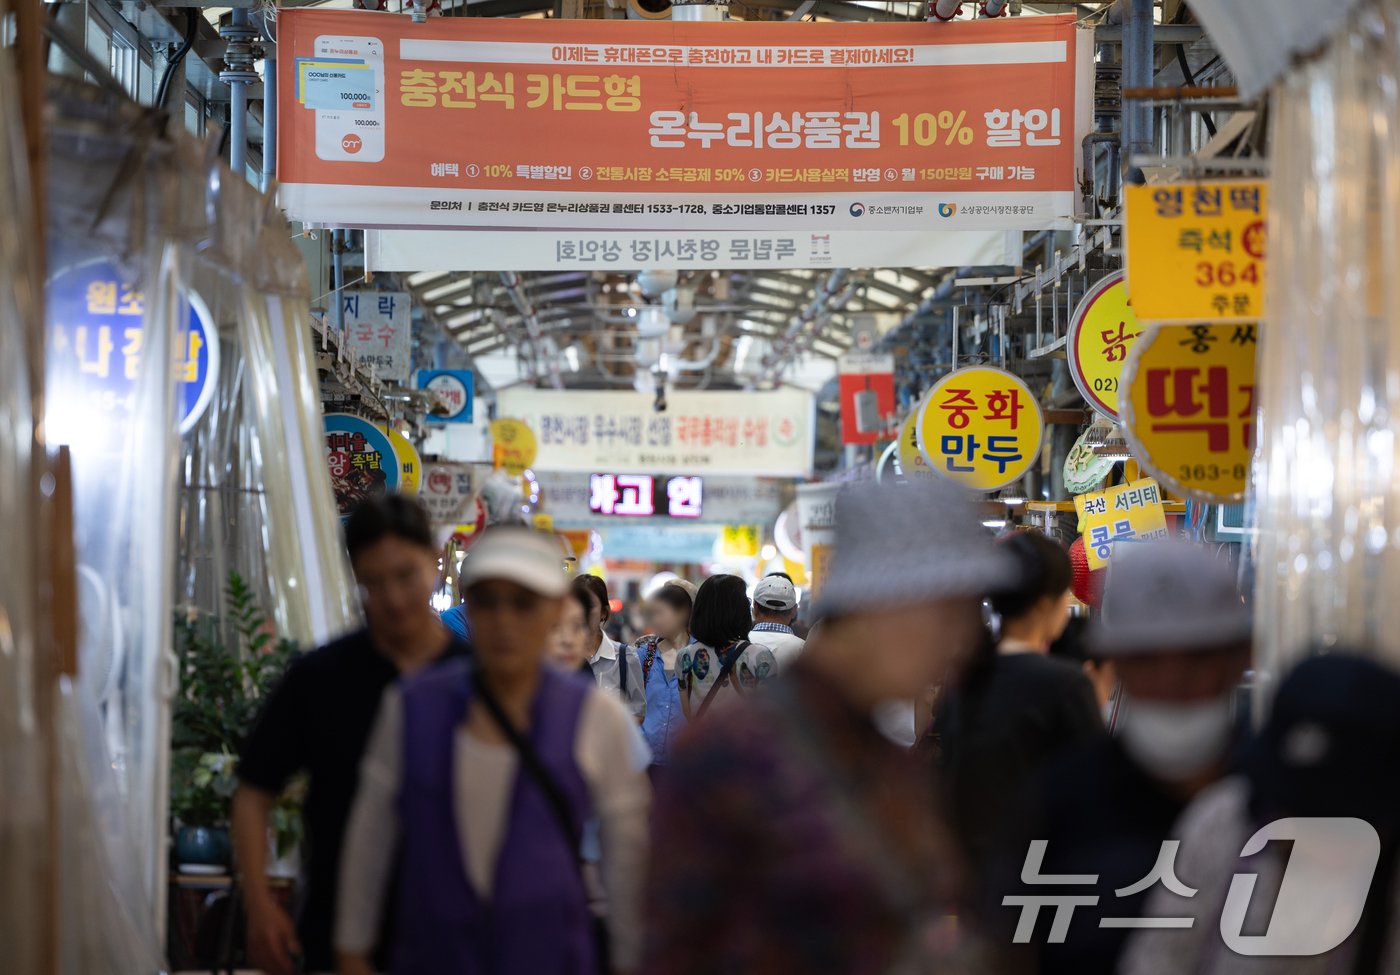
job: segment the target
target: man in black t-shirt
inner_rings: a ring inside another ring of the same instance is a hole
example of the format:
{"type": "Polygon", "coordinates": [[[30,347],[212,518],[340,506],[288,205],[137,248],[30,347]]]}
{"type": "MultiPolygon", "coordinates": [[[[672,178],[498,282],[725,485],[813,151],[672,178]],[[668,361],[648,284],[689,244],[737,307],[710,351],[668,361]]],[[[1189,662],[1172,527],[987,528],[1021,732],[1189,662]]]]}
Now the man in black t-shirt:
{"type": "Polygon", "coordinates": [[[342,840],[358,783],[359,764],[385,688],[400,676],[467,649],[441,623],[429,603],[437,578],[437,557],[427,516],[415,502],[396,494],[371,499],[353,513],[346,527],[346,541],[369,625],[296,660],[268,700],[244,746],[238,769],[240,784],[233,805],[234,842],[247,911],[249,960],[270,975],[292,975],[298,956],[306,973],[334,971],[331,942],[342,840]],[[291,778],[304,770],[310,777],[304,815],[306,830],[306,895],[296,927],[274,898],[265,875],[269,815],[277,797],[291,778]]]}

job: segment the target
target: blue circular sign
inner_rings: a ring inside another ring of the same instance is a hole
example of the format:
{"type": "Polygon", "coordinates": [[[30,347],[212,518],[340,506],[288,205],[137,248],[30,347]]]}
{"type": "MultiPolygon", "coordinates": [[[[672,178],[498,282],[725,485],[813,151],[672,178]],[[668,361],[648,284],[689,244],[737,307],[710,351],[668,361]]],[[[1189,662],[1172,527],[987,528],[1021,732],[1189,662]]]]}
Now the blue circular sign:
{"type": "Polygon", "coordinates": [[[352,414],[336,413],[324,416],[326,458],[338,510],[346,518],[356,506],[373,496],[397,490],[400,482],[400,466],[392,443],[384,430],[368,420],[352,414]]]}

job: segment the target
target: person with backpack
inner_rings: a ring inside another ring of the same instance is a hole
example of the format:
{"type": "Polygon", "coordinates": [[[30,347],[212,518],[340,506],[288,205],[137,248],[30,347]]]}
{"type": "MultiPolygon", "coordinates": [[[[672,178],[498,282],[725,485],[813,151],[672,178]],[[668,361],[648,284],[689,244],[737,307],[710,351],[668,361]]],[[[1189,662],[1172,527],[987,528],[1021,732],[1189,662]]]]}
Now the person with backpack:
{"type": "Polygon", "coordinates": [[[496,527],[485,532],[465,565],[463,581],[476,640],[474,664],[445,666],[387,691],[367,750],[346,841],[335,941],[341,975],[370,975],[368,952],[384,905],[383,887],[398,853],[397,927],[391,969],[396,975],[512,975],[529,972],[593,975],[636,971],[640,960],[641,884],[647,854],[650,789],[645,772],[649,759],[636,727],[616,696],[549,663],[551,639],[569,590],[557,546],[550,537],[522,527],[496,527]],[[608,924],[610,963],[602,960],[582,857],[584,826],[594,818],[600,823],[603,877],[610,905],[608,924]]]}
{"type": "Polygon", "coordinates": [[[639,641],[637,651],[641,661],[647,704],[642,731],[651,750],[654,766],[665,765],[672,741],[685,725],[685,716],[680,699],[679,654],[692,643],[689,630],[693,604],[691,594],[679,584],[669,582],[656,592],[649,601],[647,611],[653,634],[639,641]]]}
{"type": "Polygon", "coordinates": [[[638,654],[629,647],[610,638],[604,629],[611,616],[610,595],[605,581],[591,573],[575,577],[573,584],[590,592],[598,603],[597,615],[589,617],[590,665],[599,686],[617,693],[640,725],[646,714],[646,696],[638,654]]]}
{"type": "Polygon", "coordinates": [[[774,654],[768,647],[749,643],[748,636],[752,623],[747,586],[740,577],[719,573],[705,580],[697,592],[690,627],[695,643],[681,651],[678,660],[681,705],[686,717],[691,720],[703,718],[712,707],[745,694],[773,675],[776,669],[774,654]]]}

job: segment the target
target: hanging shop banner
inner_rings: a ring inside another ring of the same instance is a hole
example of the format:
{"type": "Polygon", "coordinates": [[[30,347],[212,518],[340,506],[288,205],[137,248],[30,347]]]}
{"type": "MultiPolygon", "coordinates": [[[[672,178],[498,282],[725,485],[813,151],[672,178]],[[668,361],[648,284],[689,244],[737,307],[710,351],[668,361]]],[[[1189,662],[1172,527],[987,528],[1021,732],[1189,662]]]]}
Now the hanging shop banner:
{"type": "Polygon", "coordinates": [[[1126,187],[1125,251],[1128,288],[1137,315],[1144,322],[1193,322],[1200,321],[1253,322],[1262,318],[1265,258],[1267,182],[1228,181],[1211,183],[1178,183],[1126,187]]]}
{"type": "Polygon", "coordinates": [[[374,495],[397,490],[400,484],[400,465],[392,442],[383,429],[362,417],[342,413],[326,415],[324,419],[326,455],[338,509],[343,519],[359,504],[374,495]]]}
{"type": "Polygon", "coordinates": [[[473,474],[474,468],[468,464],[433,462],[424,464],[422,485],[419,498],[427,510],[434,524],[457,525],[469,516],[469,507],[476,494],[476,487],[473,474]]]}
{"type": "Polygon", "coordinates": [[[996,490],[1019,480],[1039,459],[1044,422],[1037,399],[1020,378],[1002,370],[984,365],[955,370],[939,381],[925,398],[918,413],[919,448],[930,469],[978,491],[996,490]]]}
{"type": "Polygon", "coordinates": [[[838,364],[839,376],[840,428],[843,445],[868,445],[893,436],[892,427],[895,415],[894,357],[886,354],[854,353],[842,357],[838,364]]]}
{"type": "Polygon", "coordinates": [[[416,388],[433,392],[446,404],[448,411],[445,415],[430,414],[426,419],[431,423],[473,423],[474,373],[470,370],[419,370],[416,377],[416,388]]]}
{"type": "Polygon", "coordinates": [[[422,461],[418,451],[409,439],[391,426],[384,429],[393,446],[395,455],[399,463],[400,481],[398,489],[400,493],[415,495],[420,492],[422,469],[422,461]]]}
{"type": "Polygon", "coordinates": [[[615,230],[1016,230],[1069,227],[1079,201],[1075,175],[1092,109],[1092,31],[1077,31],[1073,16],[1009,18],[953,24],[727,23],[435,18],[426,23],[368,12],[296,8],[279,15],[278,175],[288,216],[308,223],[365,227],[524,228],[615,230]]]}
{"type": "Polygon", "coordinates": [[[719,541],[719,553],[722,557],[746,559],[755,558],[759,555],[762,539],[762,527],[757,525],[725,525],[722,530],[719,541]]]}
{"type": "MultiPolygon", "coordinates": [[[[94,259],[55,274],[47,286],[48,354],[56,360],[49,368],[52,386],[48,395],[70,402],[75,425],[91,429],[92,416],[108,418],[115,427],[123,428],[134,410],[146,316],[145,298],[140,288],[125,281],[113,263],[94,259]]],[[[198,422],[214,395],[219,369],[219,337],[209,309],[198,295],[190,293],[184,355],[176,368],[181,434],[186,433],[198,422]]],[[[71,442],[67,431],[50,431],[56,442],[71,442]]]]}
{"type": "Polygon", "coordinates": [[[922,404],[919,404],[902,425],[899,434],[897,453],[901,474],[907,480],[912,481],[928,479],[936,476],[924,456],[919,445],[918,422],[922,404]]]}
{"type": "Polygon", "coordinates": [[[545,470],[651,474],[659,470],[682,471],[692,475],[723,474],[805,478],[812,469],[814,425],[812,394],[791,389],[752,393],[677,391],[668,394],[666,412],[655,412],[652,398],[632,391],[560,391],[517,387],[498,392],[498,412],[524,419],[537,432],[539,444],[538,466],[545,470]]]}
{"type": "Polygon", "coordinates": [[[1112,456],[1100,456],[1089,442],[1091,431],[1095,428],[1091,427],[1081,433],[1068,453],[1062,469],[1063,482],[1067,491],[1076,494],[1088,493],[1102,483],[1112,472],[1116,462],[1112,456]]]}
{"type": "Polygon", "coordinates": [[[1124,430],[1134,458],[1173,492],[1208,502],[1239,501],[1245,496],[1255,439],[1257,332],[1254,324],[1217,324],[1184,326],[1152,326],[1136,345],[1125,372],[1121,405],[1124,430]]]}
{"type": "Polygon", "coordinates": [[[410,295],[406,292],[386,292],[365,290],[341,292],[346,346],[355,352],[361,364],[375,367],[379,378],[406,383],[411,375],[412,361],[410,295]]]}
{"type": "Polygon", "coordinates": [[[844,485],[837,483],[799,484],[796,489],[797,511],[800,528],[803,556],[814,598],[819,594],[822,583],[827,578],[834,553],[836,536],[836,500],[844,485]]]}
{"type": "Polygon", "coordinates": [[[1157,482],[1149,478],[1114,487],[1102,492],[1077,496],[1075,500],[1089,569],[1099,569],[1107,565],[1118,542],[1142,542],[1167,538],[1169,534],[1160,488],[1157,482]]]}
{"type": "Polygon", "coordinates": [[[538,455],[538,440],[530,424],[517,419],[506,418],[493,421],[490,426],[493,448],[493,463],[514,476],[520,476],[534,465],[538,455]]]}
{"type": "Polygon", "coordinates": [[[1081,394],[1095,411],[1116,423],[1119,419],[1117,409],[1122,373],[1130,350],[1143,330],[1127,293],[1124,273],[1119,271],[1105,277],[1086,293],[1073,314],[1067,334],[1066,349],[1072,379],[1081,394]]]}
{"type": "Polygon", "coordinates": [[[366,230],[365,235],[366,266],[373,271],[397,272],[456,271],[466,266],[479,271],[541,271],[571,268],[635,271],[659,265],[680,270],[719,268],[755,269],[845,267],[945,267],[1019,265],[1022,257],[1022,233],[1012,231],[883,231],[835,230],[776,233],[691,232],[577,232],[496,230],[487,235],[469,230],[366,230]]]}

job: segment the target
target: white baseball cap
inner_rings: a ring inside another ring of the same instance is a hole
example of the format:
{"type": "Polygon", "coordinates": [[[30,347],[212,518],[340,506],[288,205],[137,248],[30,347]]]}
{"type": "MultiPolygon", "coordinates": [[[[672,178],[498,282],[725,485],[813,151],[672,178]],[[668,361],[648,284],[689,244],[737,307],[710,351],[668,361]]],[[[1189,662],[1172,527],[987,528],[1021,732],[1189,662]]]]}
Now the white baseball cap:
{"type": "Polygon", "coordinates": [[[760,580],[755,589],[753,599],[756,604],[762,608],[778,612],[790,611],[796,607],[798,601],[795,585],[783,576],[772,575],[760,580]]]}
{"type": "Polygon", "coordinates": [[[461,583],[464,589],[488,580],[504,580],[516,583],[545,597],[561,597],[567,592],[568,585],[563,566],[564,555],[561,547],[553,536],[520,526],[499,526],[488,529],[470,549],[463,568],[461,583]]]}

